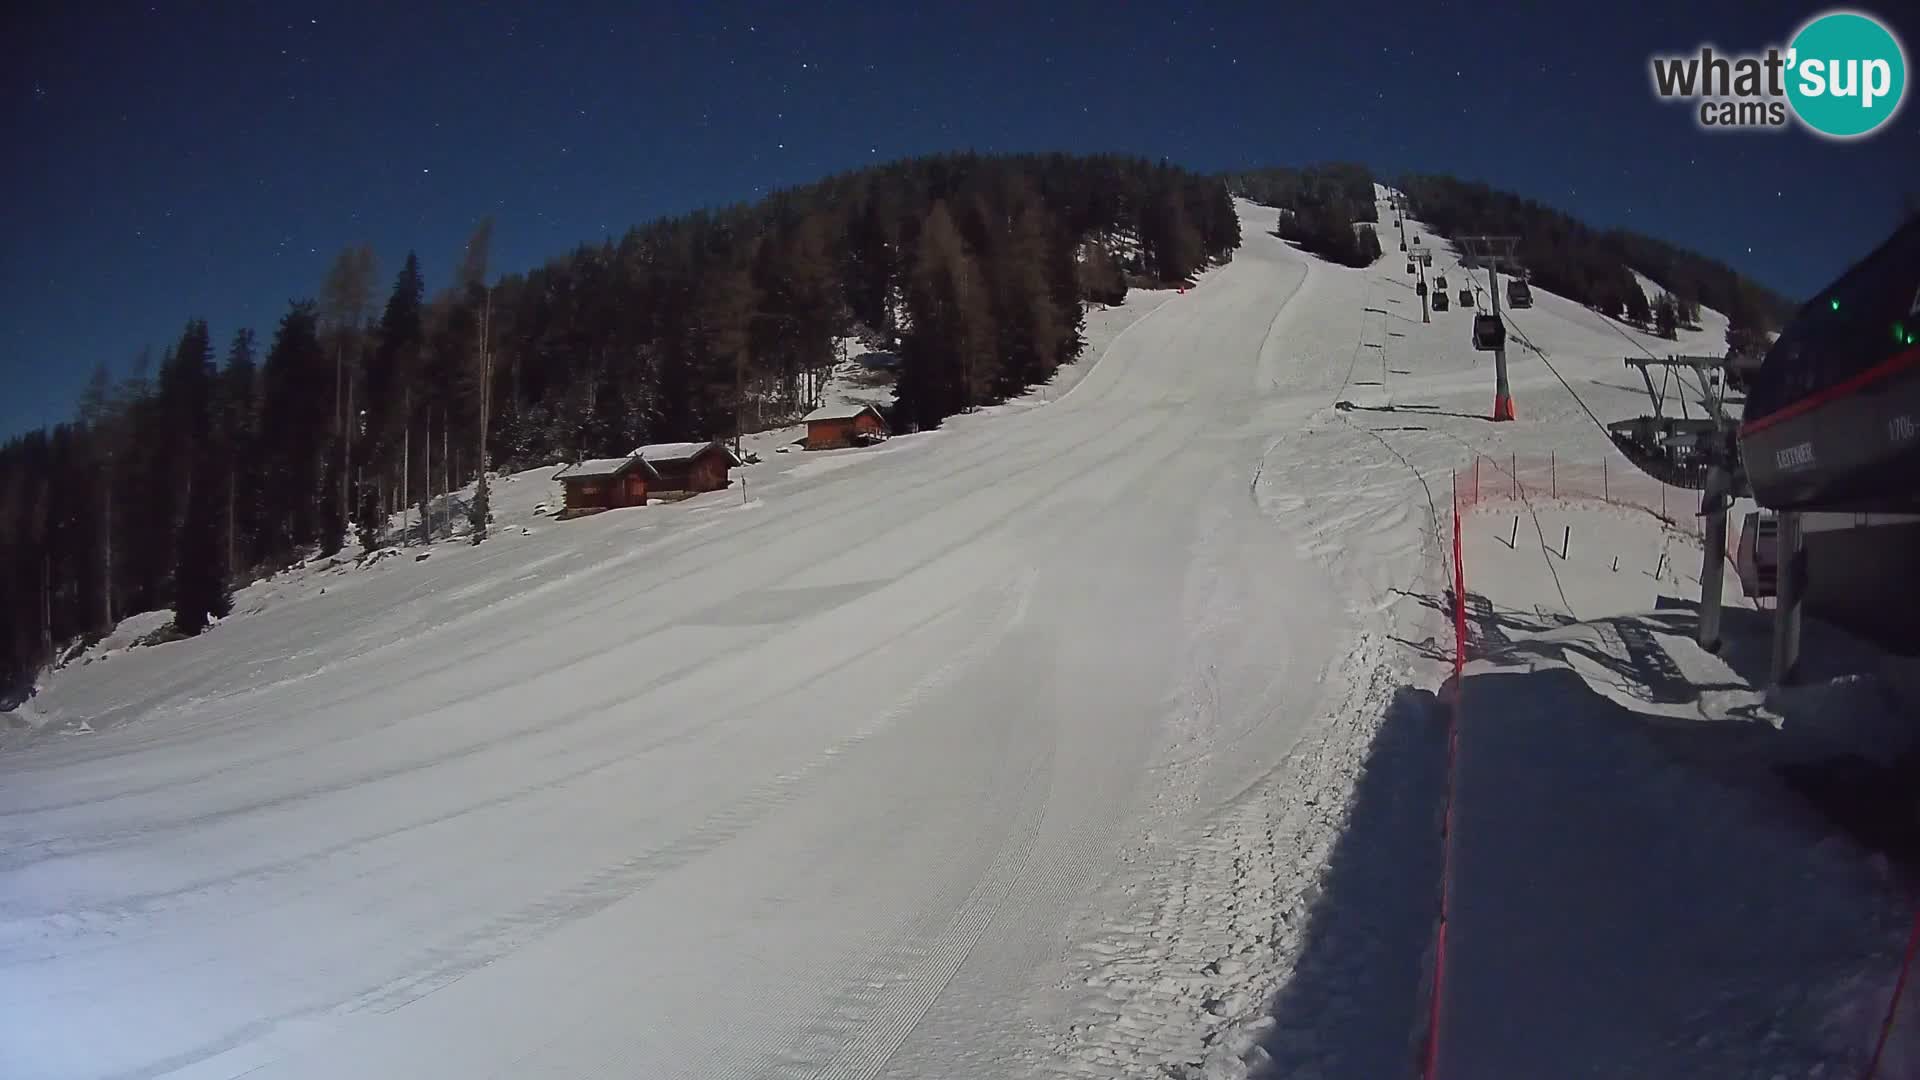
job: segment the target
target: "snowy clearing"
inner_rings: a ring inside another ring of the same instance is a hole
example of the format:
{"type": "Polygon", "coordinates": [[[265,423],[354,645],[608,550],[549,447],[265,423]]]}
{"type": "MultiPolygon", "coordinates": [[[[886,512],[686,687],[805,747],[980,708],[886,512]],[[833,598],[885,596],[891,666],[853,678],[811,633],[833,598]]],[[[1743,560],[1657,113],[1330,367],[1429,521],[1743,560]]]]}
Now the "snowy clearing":
{"type": "MultiPolygon", "coordinates": [[[[1621,350],[1714,348],[1725,320],[1665,343],[1544,293],[1516,319],[1538,351],[1514,351],[1515,424],[1486,423],[1493,376],[1458,310],[1425,322],[1398,258],[1356,271],[1321,263],[1272,236],[1276,212],[1242,203],[1243,248],[1188,292],[1139,293],[1088,318],[1089,355],[1035,393],[869,449],[773,454],[798,428],[752,435],[732,489],[559,523],[551,468],[496,487],[497,538],[358,567],[313,568],[249,588],[232,617],[197,640],[104,653],[55,673],[32,706],[48,728],[0,754],[0,1075],[259,1077],[608,1075],[769,1077],[1403,1075],[1414,1060],[1440,855],[1434,817],[1444,777],[1446,527],[1451,472],[1479,455],[1599,461],[1614,450],[1594,424],[1645,409],[1621,350]]],[[[1831,908],[1864,917],[1826,956],[1838,969],[1885,943],[1870,880],[1831,908]]],[[[1578,553],[1669,531],[1631,509],[1540,508],[1624,522],[1584,524],[1578,553]]],[[[1571,574],[1514,566],[1495,607],[1537,612],[1571,574]]],[[[1623,594],[1597,578],[1566,591],[1566,620],[1608,617],[1623,594]]],[[[1867,861],[1834,840],[1819,868],[1850,880],[1867,861]]],[[[1630,611],[1687,588],[1678,577],[1624,596],[1630,611]]],[[[1709,793],[1682,808],[1714,829],[1727,818],[1709,793]]],[[[1472,570],[1507,533],[1475,535],[1472,570]]]]}

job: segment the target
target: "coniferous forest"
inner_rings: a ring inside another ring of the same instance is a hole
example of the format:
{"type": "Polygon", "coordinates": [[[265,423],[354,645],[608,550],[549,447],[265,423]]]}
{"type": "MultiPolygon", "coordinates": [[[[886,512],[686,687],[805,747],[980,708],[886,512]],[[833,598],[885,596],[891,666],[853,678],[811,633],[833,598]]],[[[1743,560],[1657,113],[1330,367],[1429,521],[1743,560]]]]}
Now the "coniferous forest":
{"type": "Polygon", "coordinates": [[[1297,243],[1303,249],[1340,264],[1355,267],[1369,266],[1383,253],[1374,226],[1378,221],[1373,174],[1364,166],[1344,162],[1300,168],[1268,168],[1229,175],[1225,178],[1233,194],[1283,210],[1277,235],[1297,243]]]}
{"type": "Polygon", "coordinates": [[[490,277],[491,222],[473,233],[449,282],[427,282],[413,253],[387,268],[366,245],[344,248],[310,297],[292,302],[271,328],[216,327],[189,311],[176,335],[130,364],[97,365],[72,420],[0,444],[0,702],[18,694],[41,668],[135,612],[172,608],[176,633],[193,634],[227,612],[235,585],[357,541],[370,549],[395,541],[391,524],[404,507],[444,535],[450,524],[425,512],[431,500],[494,470],[624,452],[643,442],[717,438],[790,420],[811,406],[845,336],[858,328],[897,348],[900,360],[894,428],[911,431],[1041,382],[1081,352],[1082,301],[1119,302],[1130,285],[1176,283],[1231,253],[1240,235],[1225,183],[1168,165],[1123,157],[957,155],[907,160],[776,193],[760,202],[655,221],[522,272],[490,277]]]}
{"type": "MultiPolygon", "coordinates": [[[[1694,325],[1703,305],[1730,316],[1729,347],[1742,352],[1760,347],[1765,329],[1783,324],[1793,311],[1793,303],[1717,261],[1629,230],[1598,230],[1543,204],[1481,184],[1438,175],[1410,175],[1393,182],[1408,199],[1412,213],[1441,236],[1479,234],[1520,236],[1517,257],[1536,284],[1599,311],[1671,338],[1679,327],[1694,325]],[[1649,297],[1634,276],[1637,270],[1664,290],[1649,297]]],[[[1296,168],[1275,167],[1228,174],[1224,178],[1232,194],[1283,210],[1277,234],[1330,261],[1354,267],[1368,266],[1383,252],[1373,224],[1378,220],[1372,171],[1360,164],[1333,163],[1296,168]]]]}
{"type": "Polygon", "coordinates": [[[1519,236],[1517,255],[1535,284],[1606,314],[1666,332],[1675,324],[1689,323],[1703,305],[1729,316],[1738,349],[1767,327],[1779,327],[1792,315],[1793,303],[1717,261],[1647,236],[1624,230],[1598,230],[1543,204],[1479,184],[1444,176],[1413,175],[1396,183],[1408,199],[1412,213],[1440,235],[1482,234],[1519,236]],[[1662,287],[1672,310],[1663,314],[1660,296],[1648,297],[1632,274],[1635,269],[1662,287]]]}

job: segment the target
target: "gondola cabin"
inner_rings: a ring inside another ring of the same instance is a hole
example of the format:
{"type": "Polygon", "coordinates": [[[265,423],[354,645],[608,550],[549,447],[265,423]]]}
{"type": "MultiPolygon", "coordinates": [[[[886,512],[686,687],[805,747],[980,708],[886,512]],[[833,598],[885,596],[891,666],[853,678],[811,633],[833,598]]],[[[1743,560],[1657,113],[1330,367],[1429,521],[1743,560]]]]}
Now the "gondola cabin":
{"type": "Polygon", "coordinates": [[[1503,347],[1505,340],[1504,326],[1500,318],[1492,314],[1482,313],[1475,316],[1473,324],[1472,337],[1474,349],[1482,351],[1493,351],[1503,347]]]}

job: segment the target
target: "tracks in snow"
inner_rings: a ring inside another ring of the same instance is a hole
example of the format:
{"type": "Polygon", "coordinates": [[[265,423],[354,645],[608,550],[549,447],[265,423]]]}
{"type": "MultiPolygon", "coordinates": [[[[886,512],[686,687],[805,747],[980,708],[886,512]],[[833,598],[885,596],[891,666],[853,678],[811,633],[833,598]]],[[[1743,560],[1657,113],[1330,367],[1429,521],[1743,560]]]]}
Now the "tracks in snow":
{"type": "Polygon", "coordinates": [[[1289,980],[1306,944],[1307,927],[1328,858],[1344,826],[1354,786],[1400,679],[1379,634],[1366,631],[1335,673],[1348,689],[1281,764],[1191,830],[1125,888],[1126,907],[1075,952],[1068,991],[1081,997],[1067,1033],[1049,1048],[1055,1061],[1043,1075],[1081,1080],[1095,1077],[1196,1078],[1256,1074],[1272,1058],[1309,1057],[1294,1033],[1276,1033],[1268,1011],[1275,992],[1289,980]]]}

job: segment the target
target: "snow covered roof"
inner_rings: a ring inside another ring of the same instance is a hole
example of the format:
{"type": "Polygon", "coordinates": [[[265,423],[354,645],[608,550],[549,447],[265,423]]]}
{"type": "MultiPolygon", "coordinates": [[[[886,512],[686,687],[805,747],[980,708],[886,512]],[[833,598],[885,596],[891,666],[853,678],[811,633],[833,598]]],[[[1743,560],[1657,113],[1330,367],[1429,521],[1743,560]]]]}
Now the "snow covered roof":
{"type": "Polygon", "coordinates": [[[873,412],[877,417],[881,414],[871,405],[856,403],[844,403],[823,406],[806,415],[802,422],[807,422],[852,419],[866,412],[873,412]]]}
{"type": "Polygon", "coordinates": [[[717,448],[726,454],[731,464],[738,465],[739,461],[725,445],[716,441],[694,441],[652,444],[648,444],[635,449],[632,455],[650,464],[688,461],[711,448],[717,448]]]}
{"type": "Polygon", "coordinates": [[[594,459],[582,461],[565,467],[555,474],[556,479],[610,478],[623,472],[638,460],[632,456],[626,457],[594,459]]]}

